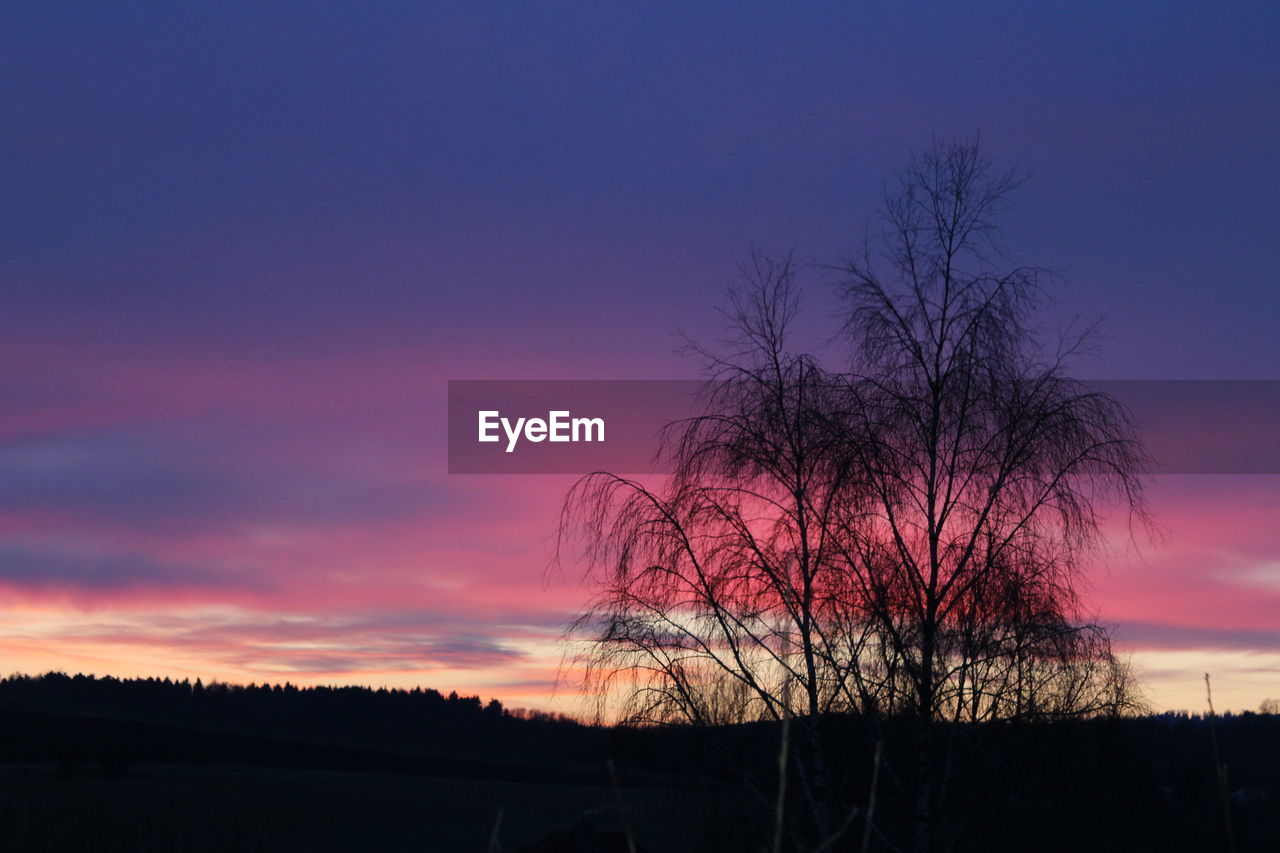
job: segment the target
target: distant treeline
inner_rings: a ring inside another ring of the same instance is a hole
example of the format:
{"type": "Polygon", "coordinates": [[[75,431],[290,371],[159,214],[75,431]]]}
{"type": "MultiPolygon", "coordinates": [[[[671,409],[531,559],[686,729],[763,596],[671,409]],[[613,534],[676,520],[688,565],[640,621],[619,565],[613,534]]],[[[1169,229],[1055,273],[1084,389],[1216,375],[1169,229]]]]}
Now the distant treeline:
{"type": "Polygon", "coordinates": [[[37,676],[15,675],[0,680],[0,709],[95,716],[179,727],[423,752],[439,755],[540,757],[578,752],[575,745],[590,739],[591,730],[566,715],[520,708],[508,709],[498,700],[440,692],[430,688],[396,689],[355,686],[300,686],[288,683],[243,685],[164,678],[121,678],[52,672],[37,676]]]}

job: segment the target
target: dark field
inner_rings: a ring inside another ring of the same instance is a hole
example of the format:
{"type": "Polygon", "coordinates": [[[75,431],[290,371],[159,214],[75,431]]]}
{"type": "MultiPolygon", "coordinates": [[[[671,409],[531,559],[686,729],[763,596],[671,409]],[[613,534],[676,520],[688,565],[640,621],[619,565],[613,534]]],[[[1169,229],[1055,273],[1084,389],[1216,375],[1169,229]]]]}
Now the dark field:
{"type": "MultiPolygon", "coordinates": [[[[606,729],[433,692],[217,687],[52,676],[0,682],[0,851],[525,851],[583,853],[625,852],[628,829],[640,851],[755,852],[769,849],[775,818],[779,729],[774,723],[708,729],[606,729]]],[[[1068,722],[937,727],[938,754],[945,762],[945,796],[939,810],[939,849],[962,851],[1228,851],[1224,792],[1236,851],[1280,850],[1280,716],[1252,714],[1205,717],[1170,715],[1068,722]],[[1212,747],[1214,731],[1228,778],[1225,788],[1217,779],[1212,747]]],[[[903,721],[832,717],[821,720],[820,740],[841,810],[864,809],[869,800],[872,746],[879,742],[883,756],[869,850],[909,849],[913,815],[906,783],[911,765],[911,737],[903,721]]],[[[784,804],[786,853],[807,853],[817,846],[805,834],[804,780],[791,773],[784,804]]],[[[828,851],[862,851],[862,823],[858,823],[828,851]]]]}
{"type": "MultiPolygon", "coordinates": [[[[600,811],[599,830],[618,829],[611,809],[615,795],[610,787],[441,778],[415,775],[273,768],[149,765],[106,775],[97,767],[72,772],[50,765],[11,765],[0,768],[0,849],[30,851],[486,851],[500,809],[499,839],[503,850],[519,850],[552,833],[569,831],[582,814],[600,811]]],[[[679,830],[679,801],[662,792],[628,788],[624,799],[637,827],[634,834],[645,850],[695,851],[679,830]]]]}

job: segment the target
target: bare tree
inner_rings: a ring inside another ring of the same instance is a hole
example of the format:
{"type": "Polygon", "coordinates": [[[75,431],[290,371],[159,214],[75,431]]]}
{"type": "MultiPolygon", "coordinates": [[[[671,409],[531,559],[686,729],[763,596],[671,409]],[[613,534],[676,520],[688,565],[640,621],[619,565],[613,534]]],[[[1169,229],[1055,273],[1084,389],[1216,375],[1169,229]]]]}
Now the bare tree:
{"type": "Polygon", "coordinates": [[[727,355],[700,350],[711,370],[704,415],[671,425],[664,442],[675,472],[660,489],[602,472],[581,479],[567,498],[560,532],[582,537],[595,596],[575,627],[587,641],[586,673],[629,721],[713,723],[804,717],[809,734],[799,776],[819,834],[830,831],[830,803],[819,723],[828,713],[907,714],[920,721],[914,778],[917,849],[931,846],[936,785],[932,723],[1115,713],[1132,703],[1131,684],[1103,629],[1091,623],[1077,590],[1082,559],[1098,539],[1100,509],[1115,500],[1141,519],[1143,454],[1122,406],[1065,375],[1079,338],[1046,351],[1030,326],[1042,272],[1005,263],[995,222],[1019,182],[1013,174],[994,174],[976,144],[937,144],[913,160],[884,200],[881,244],[840,268],[848,307],[844,328],[852,355],[848,367],[834,372],[787,346],[787,330],[798,309],[792,262],[752,257],[726,312],[737,334],[727,355]]]}
{"type": "MultiPolygon", "coordinates": [[[[561,533],[583,532],[597,595],[575,626],[590,638],[585,672],[605,696],[621,701],[623,720],[645,723],[679,721],[708,725],[764,719],[803,717],[815,723],[826,712],[851,709],[841,673],[830,662],[851,657],[841,646],[849,638],[832,631],[838,620],[827,612],[842,605],[843,570],[832,551],[831,522],[848,489],[826,418],[834,385],[813,358],[786,350],[786,331],[797,310],[792,264],[755,255],[742,269],[743,287],[731,291],[728,316],[738,335],[728,358],[706,354],[714,382],[707,387],[706,414],[669,427],[666,444],[676,471],[661,491],[603,472],[579,481],[566,500],[561,533]]],[[[829,804],[817,733],[812,726],[801,783],[818,827],[829,824],[829,804]]]]}
{"type": "Polygon", "coordinates": [[[1113,655],[1105,632],[1085,618],[1077,588],[1082,558],[1098,538],[1100,506],[1115,499],[1141,518],[1143,454],[1125,410],[1116,401],[1067,377],[1063,366],[1083,341],[1067,339],[1048,355],[1028,323],[1039,296],[1040,269],[1004,266],[995,219],[1020,181],[1013,173],[994,174],[976,144],[939,144],[912,160],[885,201],[879,259],[870,248],[844,268],[849,311],[846,325],[854,350],[848,417],[849,448],[871,499],[851,512],[838,537],[855,599],[864,605],[894,667],[881,690],[889,707],[912,709],[923,723],[916,782],[918,849],[928,847],[934,774],[928,722],[940,717],[972,720],[1099,713],[1123,708],[1131,700],[1127,675],[1113,655]]]}

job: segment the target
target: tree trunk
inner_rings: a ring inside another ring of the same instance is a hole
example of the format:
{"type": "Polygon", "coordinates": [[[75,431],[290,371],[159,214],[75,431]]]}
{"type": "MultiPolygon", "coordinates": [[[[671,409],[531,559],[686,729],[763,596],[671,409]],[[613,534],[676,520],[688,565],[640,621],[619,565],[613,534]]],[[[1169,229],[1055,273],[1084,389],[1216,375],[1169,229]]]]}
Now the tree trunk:
{"type": "Polygon", "coordinates": [[[928,853],[932,850],[933,832],[932,810],[933,800],[933,723],[932,718],[934,695],[933,635],[931,630],[925,630],[922,644],[922,660],[919,689],[919,701],[916,738],[915,815],[915,853],[928,853]]]}

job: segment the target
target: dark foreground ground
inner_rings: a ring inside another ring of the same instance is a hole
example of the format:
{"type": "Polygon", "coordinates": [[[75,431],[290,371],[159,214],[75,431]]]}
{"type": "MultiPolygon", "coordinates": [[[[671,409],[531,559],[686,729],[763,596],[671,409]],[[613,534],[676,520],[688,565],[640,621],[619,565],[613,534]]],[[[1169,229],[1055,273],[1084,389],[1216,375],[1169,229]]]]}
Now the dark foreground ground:
{"type": "Polygon", "coordinates": [[[540,745],[505,759],[463,757],[465,739],[448,751],[404,750],[196,729],[87,715],[0,709],[0,804],[0,851],[359,851],[573,851],[580,837],[604,851],[629,831],[642,851],[694,851],[707,848],[689,825],[698,820],[700,793],[661,774],[617,768],[611,775],[607,763],[547,757],[540,745]]]}
{"type": "MultiPolygon", "coordinates": [[[[0,849],[22,851],[321,851],[487,851],[496,822],[499,850],[518,851],[545,839],[574,834],[575,823],[583,814],[594,814],[597,838],[622,830],[613,813],[614,793],[609,787],[445,778],[415,775],[273,768],[149,765],[109,775],[88,768],[70,775],[50,765],[12,765],[0,768],[0,849]]],[[[692,851],[698,849],[680,829],[681,806],[665,792],[628,788],[624,796],[639,844],[646,850],[692,851]]]]}
{"type": "MultiPolygon", "coordinates": [[[[779,727],[763,723],[710,730],[626,730],[591,727],[555,717],[508,712],[495,703],[429,692],[248,688],[50,677],[0,680],[0,851],[504,851],[510,853],[629,853],[627,834],[640,852],[756,853],[770,849],[776,817],[779,727]]],[[[945,796],[934,813],[938,851],[1280,851],[1280,715],[1204,717],[1170,714],[1134,719],[940,728],[935,731],[945,796]],[[1220,784],[1213,749],[1215,738],[1228,783],[1220,784]]],[[[888,719],[874,723],[847,717],[822,720],[814,741],[797,720],[792,742],[821,743],[831,790],[841,814],[857,809],[849,832],[825,849],[836,851],[911,849],[914,815],[909,776],[914,763],[909,725],[888,719]],[[882,751],[874,823],[862,846],[875,745],[882,751]]],[[[782,851],[814,851],[801,778],[793,767],[787,778],[782,851]]]]}

